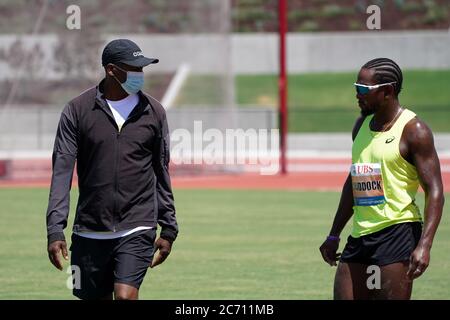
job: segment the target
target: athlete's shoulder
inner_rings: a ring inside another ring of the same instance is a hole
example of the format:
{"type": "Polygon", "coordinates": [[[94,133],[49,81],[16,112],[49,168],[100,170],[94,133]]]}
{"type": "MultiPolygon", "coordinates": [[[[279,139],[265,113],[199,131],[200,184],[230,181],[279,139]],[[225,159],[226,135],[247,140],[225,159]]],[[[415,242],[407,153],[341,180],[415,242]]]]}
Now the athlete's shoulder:
{"type": "Polygon", "coordinates": [[[352,132],[352,140],[354,141],[360,129],[366,118],[366,116],[362,115],[361,115],[356,119],[352,132]]]}
{"type": "Polygon", "coordinates": [[[409,138],[415,138],[426,137],[430,135],[432,136],[432,131],[428,125],[421,119],[416,116],[407,122],[404,128],[404,133],[407,134],[409,138]]]}
{"type": "Polygon", "coordinates": [[[433,135],[432,131],[428,125],[421,119],[416,116],[407,122],[404,128],[402,136],[413,149],[422,147],[421,146],[433,144],[433,135]]]}

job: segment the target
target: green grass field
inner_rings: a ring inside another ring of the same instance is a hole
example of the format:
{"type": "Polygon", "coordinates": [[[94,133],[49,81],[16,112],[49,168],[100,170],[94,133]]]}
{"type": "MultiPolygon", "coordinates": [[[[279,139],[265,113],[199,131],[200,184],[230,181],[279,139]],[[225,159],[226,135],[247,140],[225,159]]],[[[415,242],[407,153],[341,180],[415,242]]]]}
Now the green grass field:
{"type": "MultiPolygon", "coordinates": [[[[359,112],[355,96],[355,91],[353,84],[356,80],[357,73],[331,73],[293,74],[288,77],[289,131],[294,132],[346,132],[350,131],[359,112]]],[[[436,132],[449,132],[448,122],[450,115],[450,70],[432,71],[417,71],[404,70],[403,90],[400,95],[401,104],[416,112],[436,132]]],[[[278,81],[276,75],[241,75],[236,77],[235,82],[236,100],[241,107],[258,105],[274,107],[278,106],[278,81]]],[[[190,104],[211,105],[220,104],[223,99],[223,92],[219,78],[212,76],[191,76],[187,82],[180,94],[178,102],[182,104],[190,104]]]]}
{"type": "MultiPolygon", "coordinates": [[[[322,261],[318,248],[328,231],[340,194],[331,192],[235,191],[176,190],[175,195],[181,232],[174,246],[172,254],[164,264],[154,270],[150,269],[139,293],[142,299],[331,299],[334,270],[322,261]]],[[[0,299],[73,299],[65,284],[68,275],[55,269],[48,261],[46,251],[45,216],[48,194],[48,189],[2,189],[0,193],[1,211],[0,240],[0,299]]],[[[413,299],[450,299],[450,261],[448,254],[450,247],[450,217],[445,213],[433,247],[431,266],[425,274],[414,283],[413,299]]],[[[423,205],[423,194],[418,202],[423,205]]],[[[72,199],[76,199],[76,192],[73,192],[72,199]]],[[[73,221],[73,210],[69,220],[73,221]]]]}

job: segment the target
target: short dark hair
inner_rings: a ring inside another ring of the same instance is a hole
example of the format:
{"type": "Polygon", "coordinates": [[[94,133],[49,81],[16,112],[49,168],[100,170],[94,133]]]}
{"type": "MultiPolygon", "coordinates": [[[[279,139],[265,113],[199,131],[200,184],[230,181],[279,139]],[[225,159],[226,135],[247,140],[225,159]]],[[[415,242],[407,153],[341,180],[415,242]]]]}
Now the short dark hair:
{"type": "Polygon", "coordinates": [[[375,76],[376,81],[381,84],[382,83],[397,82],[393,84],[395,94],[398,95],[401,91],[402,87],[403,77],[402,72],[399,66],[393,60],[386,58],[378,58],[371,60],[361,67],[365,69],[370,69],[374,70],[375,76]]]}

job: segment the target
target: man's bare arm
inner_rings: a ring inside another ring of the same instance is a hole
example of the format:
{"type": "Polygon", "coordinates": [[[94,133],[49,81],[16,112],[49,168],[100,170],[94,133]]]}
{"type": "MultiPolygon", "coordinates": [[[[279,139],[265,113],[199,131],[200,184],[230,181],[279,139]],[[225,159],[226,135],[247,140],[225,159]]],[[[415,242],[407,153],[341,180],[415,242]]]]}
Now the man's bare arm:
{"type": "Polygon", "coordinates": [[[402,139],[407,141],[407,152],[404,157],[413,163],[417,170],[420,182],[425,194],[424,227],[421,238],[415,250],[412,254],[408,274],[412,278],[416,278],[420,276],[429,265],[430,257],[430,252],[435,234],[441,219],[444,202],[443,188],[439,160],[434,144],[433,136],[431,131],[425,123],[416,118],[409,122],[405,128],[402,139]]]}
{"type": "MultiPolygon", "coordinates": [[[[343,229],[353,214],[353,203],[354,203],[352,187],[351,175],[349,174],[344,184],[342,191],[340,200],[333,222],[329,235],[336,237],[339,237],[343,229]]],[[[336,240],[326,239],[319,249],[325,262],[329,263],[331,266],[335,265],[340,256],[337,252],[340,243],[336,240]]],[[[365,117],[361,117],[356,120],[352,133],[352,138],[354,141],[360,128],[364,121],[365,117]]]]}

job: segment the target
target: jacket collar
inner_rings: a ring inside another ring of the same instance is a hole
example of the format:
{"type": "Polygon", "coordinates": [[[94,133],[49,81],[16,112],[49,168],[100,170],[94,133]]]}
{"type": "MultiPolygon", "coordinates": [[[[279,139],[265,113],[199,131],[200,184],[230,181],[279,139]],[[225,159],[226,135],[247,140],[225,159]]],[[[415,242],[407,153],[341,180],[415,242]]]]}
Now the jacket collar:
{"type": "MultiPolygon", "coordinates": [[[[96,101],[94,108],[98,105],[100,107],[106,112],[112,116],[113,116],[104,96],[104,85],[105,79],[102,79],[100,83],[97,85],[96,90],[96,96],[95,103],[96,101]]],[[[139,99],[139,103],[137,107],[136,106],[130,115],[130,116],[138,113],[143,113],[148,110],[150,109],[150,103],[148,99],[142,91],[139,91],[138,94],[139,99]]]]}

